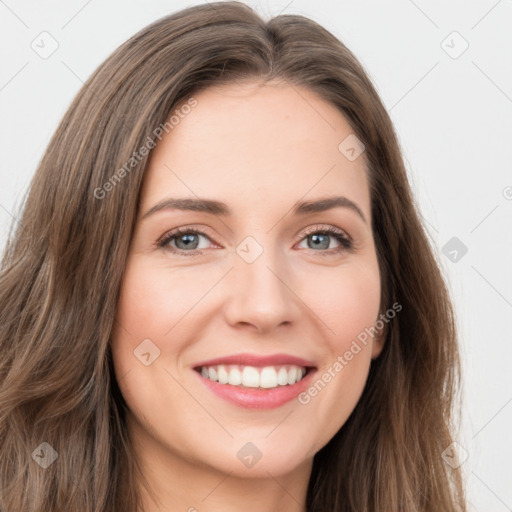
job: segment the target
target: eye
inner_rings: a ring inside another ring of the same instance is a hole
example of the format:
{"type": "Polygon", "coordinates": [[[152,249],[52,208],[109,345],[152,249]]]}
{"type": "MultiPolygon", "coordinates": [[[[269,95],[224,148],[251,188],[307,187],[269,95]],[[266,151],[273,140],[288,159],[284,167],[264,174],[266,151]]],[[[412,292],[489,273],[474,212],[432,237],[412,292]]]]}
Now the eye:
{"type": "MultiPolygon", "coordinates": [[[[320,254],[327,256],[340,253],[344,251],[352,249],[352,241],[343,231],[331,226],[326,227],[318,226],[314,226],[307,230],[300,240],[301,243],[304,240],[308,242],[308,249],[312,249],[320,254]],[[338,247],[330,248],[332,238],[339,243],[338,247]]],[[[183,227],[185,228],[177,228],[167,233],[156,243],[157,247],[171,251],[171,252],[187,256],[194,256],[203,254],[201,249],[208,248],[208,242],[200,248],[200,238],[203,237],[210,241],[212,239],[202,230],[183,227]]]]}
{"type": "Polygon", "coordinates": [[[321,254],[327,256],[340,253],[346,250],[350,250],[352,247],[352,243],[350,239],[343,231],[331,226],[327,227],[317,226],[308,229],[308,230],[301,240],[305,240],[307,243],[307,247],[316,251],[323,249],[329,249],[327,250],[320,251],[321,254]],[[331,240],[334,239],[338,242],[339,247],[329,248],[331,240]]]}
{"type": "Polygon", "coordinates": [[[202,254],[200,250],[208,247],[199,247],[199,237],[204,237],[210,240],[209,236],[201,230],[184,228],[178,228],[166,234],[157,244],[158,247],[167,249],[175,253],[179,253],[190,256],[202,254]],[[174,241],[175,246],[171,245],[174,241]]]}

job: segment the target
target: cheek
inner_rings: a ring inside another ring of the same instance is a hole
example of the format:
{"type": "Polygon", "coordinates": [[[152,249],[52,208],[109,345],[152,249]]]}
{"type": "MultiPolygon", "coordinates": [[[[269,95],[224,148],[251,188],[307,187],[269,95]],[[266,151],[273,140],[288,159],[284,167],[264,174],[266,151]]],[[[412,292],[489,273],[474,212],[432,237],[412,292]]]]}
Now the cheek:
{"type": "Polygon", "coordinates": [[[169,329],[173,323],[170,315],[162,317],[161,312],[164,308],[161,302],[161,296],[154,273],[151,268],[138,265],[136,261],[129,260],[126,267],[121,290],[116,318],[114,334],[112,338],[112,351],[117,377],[142,365],[136,358],[138,347],[142,346],[147,348],[151,354],[151,357],[155,357],[161,349],[160,340],[162,333],[169,329]],[[152,340],[149,344],[147,340],[152,340]]]}
{"type": "Polygon", "coordinates": [[[194,308],[204,295],[206,289],[212,286],[218,277],[209,272],[209,277],[193,273],[193,269],[164,269],[150,260],[133,256],[127,262],[122,285],[116,317],[115,328],[111,343],[114,366],[118,380],[129,372],[129,378],[125,379],[125,386],[137,379],[135,393],[140,395],[140,387],[157,386],[169,386],[165,382],[169,375],[162,371],[157,378],[159,370],[175,367],[183,352],[188,346],[191,330],[190,315],[195,313],[194,308]]]}
{"type": "Polygon", "coordinates": [[[134,348],[143,340],[147,338],[161,341],[183,314],[184,301],[183,288],[185,280],[178,279],[171,273],[164,272],[155,265],[149,265],[135,259],[127,264],[123,281],[116,320],[120,331],[120,337],[131,340],[130,344],[134,344],[134,348]]]}
{"type": "Polygon", "coordinates": [[[380,277],[377,262],[372,260],[360,266],[342,267],[334,278],[316,281],[315,293],[309,295],[310,301],[316,305],[314,309],[321,321],[325,334],[322,341],[326,356],[314,382],[300,397],[300,401],[310,412],[310,423],[311,429],[322,433],[313,449],[313,453],[324,445],[339,429],[346,421],[356,406],[362,394],[367,378],[371,360],[373,338],[368,333],[378,319],[380,303],[380,277]],[[320,293],[321,289],[327,291],[320,293]]]}
{"type": "Polygon", "coordinates": [[[331,351],[339,363],[341,355],[344,375],[344,379],[353,380],[355,386],[359,387],[361,391],[367,376],[375,337],[371,334],[379,315],[381,294],[380,275],[377,260],[373,259],[365,265],[361,265],[353,268],[344,277],[336,297],[337,311],[332,313],[332,322],[334,334],[329,337],[331,351]]]}
{"type": "Polygon", "coordinates": [[[348,337],[354,339],[368,327],[373,326],[378,316],[380,305],[380,282],[378,272],[374,273],[370,273],[347,280],[346,286],[340,292],[339,300],[340,310],[335,330],[338,332],[339,340],[346,342],[348,337]]]}
{"type": "Polygon", "coordinates": [[[380,283],[380,276],[377,261],[372,259],[360,265],[342,266],[336,272],[316,277],[314,287],[302,296],[309,296],[308,302],[314,306],[313,308],[323,326],[330,349],[338,354],[342,353],[347,350],[353,340],[376,322],[379,313],[381,288],[380,283]]]}
{"type": "Polygon", "coordinates": [[[162,271],[157,269],[155,265],[148,265],[134,257],[128,261],[124,275],[111,345],[114,369],[120,390],[134,417],[156,436],[152,426],[168,423],[161,401],[164,394],[160,392],[164,389],[167,403],[182,404],[183,394],[179,386],[172,386],[172,378],[165,370],[169,368],[174,375],[169,361],[180,348],[179,337],[172,337],[172,352],[169,348],[169,336],[164,336],[183,315],[182,308],[174,304],[179,304],[180,290],[175,286],[170,286],[171,278],[163,279],[162,271]]]}

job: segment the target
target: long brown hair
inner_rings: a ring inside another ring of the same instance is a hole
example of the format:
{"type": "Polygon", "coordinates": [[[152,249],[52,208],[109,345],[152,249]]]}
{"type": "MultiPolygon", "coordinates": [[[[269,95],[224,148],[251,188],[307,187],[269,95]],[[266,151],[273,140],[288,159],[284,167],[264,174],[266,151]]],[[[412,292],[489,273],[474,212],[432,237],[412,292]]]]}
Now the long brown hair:
{"type": "Polygon", "coordinates": [[[139,192],[149,156],[133,156],[166,122],[175,107],[208,86],[242,80],[285,80],[288,84],[307,87],[340,109],[359,139],[364,142],[372,205],[372,224],[382,278],[382,311],[397,301],[403,308],[389,324],[384,351],[372,364],[365,390],[353,413],[329,443],[315,455],[307,496],[307,512],[359,511],[390,512],[431,512],[465,510],[461,471],[446,464],[441,454],[453,441],[460,372],[454,317],[448,291],[413,199],[397,138],[389,117],[365,71],[351,52],[333,35],[313,21],[298,15],[281,15],[266,21],[240,2],[219,2],[191,7],[152,23],[124,43],[97,69],[80,90],[54,134],[34,176],[16,230],[6,246],[0,276],[0,509],[4,512],[100,512],[135,512],[140,505],[135,479],[139,472],[124,425],[126,406],[114,376],[109,341],[113,331],[121,281],[138,206],[139,192]],[[47,460],[46,469],[36,462],[38,456],[47,460]]]}

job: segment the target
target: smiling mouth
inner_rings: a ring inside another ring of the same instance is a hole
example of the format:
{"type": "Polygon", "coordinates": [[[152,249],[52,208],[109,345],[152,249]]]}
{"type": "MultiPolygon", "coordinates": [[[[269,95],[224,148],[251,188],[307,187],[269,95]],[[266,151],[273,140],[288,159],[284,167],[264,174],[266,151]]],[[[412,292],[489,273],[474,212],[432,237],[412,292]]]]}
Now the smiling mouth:
{"type": "Polygon", "coordinates": [[[282,365],[270,365],[262,367],[245,365],[231,364],[218,364],[220,365],[200,366],[193,369],[204,378],[223,385],[264,390],[294,385],[299,382],[315,368],[290,364],[282,365]]]}

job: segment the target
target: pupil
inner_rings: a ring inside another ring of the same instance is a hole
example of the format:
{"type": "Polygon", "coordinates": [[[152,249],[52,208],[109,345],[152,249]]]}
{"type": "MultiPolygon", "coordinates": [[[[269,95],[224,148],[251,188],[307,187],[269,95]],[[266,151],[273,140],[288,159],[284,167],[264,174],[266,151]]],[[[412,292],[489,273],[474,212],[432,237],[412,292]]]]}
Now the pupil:
{"type": "Polygon", "coordinates": [[[328,242],[326,247],[325,242],[327,240],[327,236],[324,234],[316,234],[311,236],[314,243],[314,244],[317,248],[321,244],[323,248],[328,248],[328,244],[329,246],[328,242]],[[324,244],[322,245],[321,240],[319,243],[319,237],[323,237],[324,239],[324,244]]]}
{"type": "Polygon", "coordinates": [[[194,245],[194,241],[190,239],[195,236],[197,235],[191,234],[183,234],[179,239],[178,237],[177,242],[183,242],[183,243],[185,247],[190,247],[192,243],[193,246],[194,245]]]}

